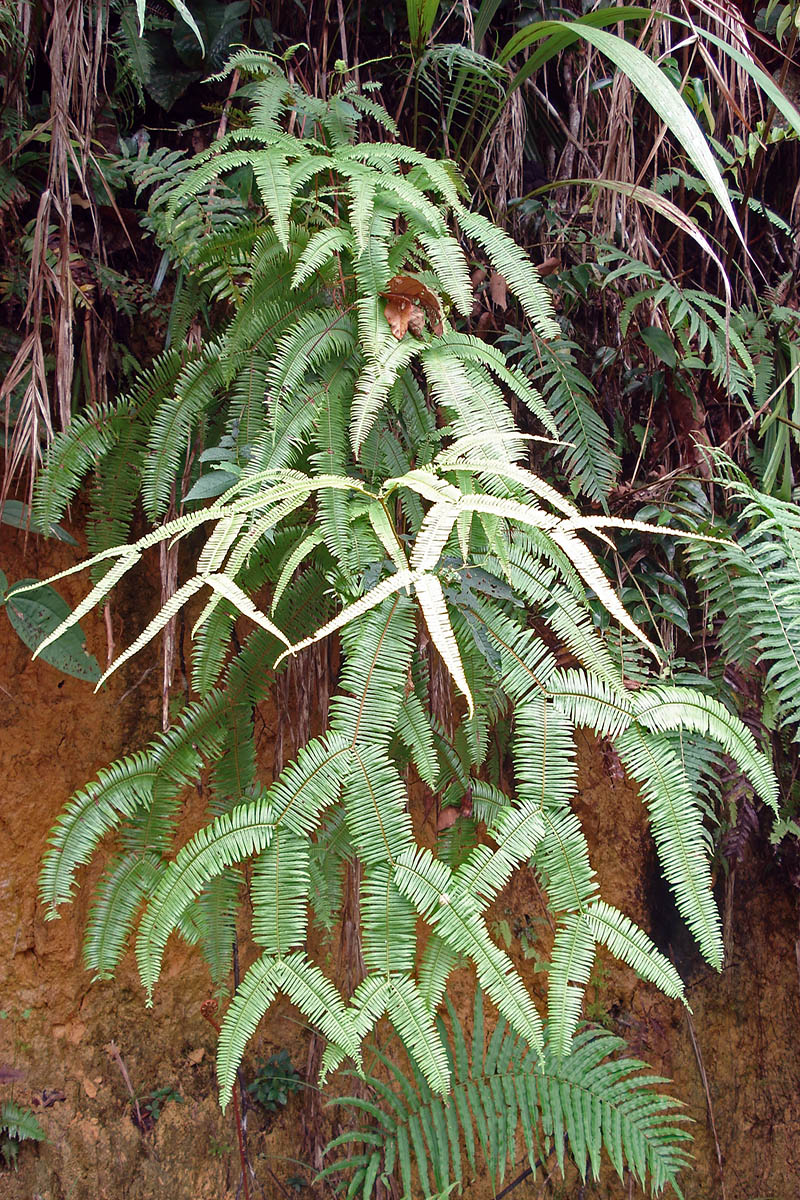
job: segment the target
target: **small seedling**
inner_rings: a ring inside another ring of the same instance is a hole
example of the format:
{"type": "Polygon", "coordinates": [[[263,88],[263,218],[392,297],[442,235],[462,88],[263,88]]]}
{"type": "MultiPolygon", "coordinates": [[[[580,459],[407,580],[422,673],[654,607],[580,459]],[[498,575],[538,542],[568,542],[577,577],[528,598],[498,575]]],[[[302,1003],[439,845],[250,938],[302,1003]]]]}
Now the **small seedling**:
{"type": "Polygon", "coordinates": [[[170,1087],[161,1087],[146,1095],[137,1097],[140,1121],[137,1117],[137,1112],[132,1113],[132,1117],[135,1124],[139,1124],[143,1132],[152,1129],[162,1113],[164,1106],[169,1102],[185,1103],[183,1097],[174,1089],[170,1087]]]}
{"type": "Polygon", "coordinates": [[[273,1112],[286,1105],[290,1093],[298,1091],[302,1087],[303,1081],[292,1065],[288,1052],[284,1048],[264,1061],[260,1060],[254,1079],[248,1086],[247,1090],[266,1111],[273,1112]]]}

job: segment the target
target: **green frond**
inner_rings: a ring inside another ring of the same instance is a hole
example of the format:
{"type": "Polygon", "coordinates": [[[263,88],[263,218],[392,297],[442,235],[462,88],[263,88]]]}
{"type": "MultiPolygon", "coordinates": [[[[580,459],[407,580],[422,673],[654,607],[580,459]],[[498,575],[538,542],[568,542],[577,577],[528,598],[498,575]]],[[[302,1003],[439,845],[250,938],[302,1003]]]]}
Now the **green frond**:
{"type": "MultiPolygon", "coordinates": [[[[121,544],[130,539],[135,508],[140,488],[145,431],[143,424],[129,419],[123,426],[116,442],[103,456],[101,469],[96,469],[91,494],[91,511],[87,528],[87,542],[93,554],[121,544]]],[[[95,581],[102,577],[105,567],[96,567],[91,575],[95,581]]]]}
{"type": "Polygon", "coordinates": [[[450,1194],[456,1186],[467,1187],[478,1168],[478,1151],[489,1169],[493,1190],[498,1191],[507,1170],[518,1165],[520,1140],[535,1178],[554,1151],[562,1169],[566,1157],[574,1163],[583,1179],[600,1176],[604,1148],[621,1181],[627,1168],[654,1196],[668,1186],[681,1196],[677,1176],[688,1164],[688,1135],[677,1103],[656,1089],[666,1081],[652,1075],[640,1060],[618,1056],[625,1043],[603,1030],[584,1030],[577,1035],[569,1052],[561,1055],[549,1036],[541,1059],[500,1020],[486,1040],[481,993],[476,993],[470,1046],[453,1005],[448,1002],[449,1024],[437,1022],[453,1080],[449,1096],[433,1091],[413,1059],[407,1072],[377,1050],[374,1056],[383,1073],[366,1075],[371,1101],[342,1096],[331,1103],[354,1114],[344,1123],[347,1130],[327,1146],[325,1158],[342,1157],[329,1163],[318,1177],[343,1187],[358,1181],[358,1193],[368,1200],[374,1193],[373,1156],[378,1156],[378,1172],[395,1180],[403,1200],[419,1197],[428,1200],[450,1194]]]}
{"type": "Polygon", "coordinates": [[[362,742],[386,747],[393,736],[403,700],[416,634],[413,605],[407,596],[397,593],[343,630],[342,639],[345,660],[336,695],[331,705],[331,729],[354,744],[362,742]]]}
{"type": "Polygon", "coordinates": [[[353,352],[352,328],[349,315],[332,309],[320,311],[312,311],[300,317],[278,343],[271,363],[267,371],[267,382],[271,403],[276,406],[296,393],[308,373],[317,368],[329,357],[345,358],[353,352]]]}
{"type": "Polygon", "coordinates": [[[401,894],[394,883],[391,864],[379,861],[366,871],[360,895],[360,903],[364,961],[370,970],[386,976],[395,973],[411,974],[414,970],[417,945],[416,913],[409,900],[401,894]]]}
{"type": "Polygon", "coordinates": [[[219,361],[217,344],[212,342],[206,346],[201,356],[184,367],[175,384],[175,391],[158,406],[154,417],[143,467],[142,494],[146,510],[152,520],[156,520],[166,512],[172,486],[196,421],[212,401],[216,390],[222,382],[222,372],[219,361]]]}
{"type": "Polygon", "coordinates": [[[110,978],[118,966],[132,932],[136,916],[144,899],[152,890],[157,880],[160,856],[152,852],[129,851],[115,857],[107,868],[95,889],[84,936],[83,961],[95,980],[110,978]]]}
{"type": "Polygon", "coordinates": [[[501,350],[470,335],[447,330],[439,343],[444,350],[452,351],[457,359],[465,363],[475,363],[489,368],[497,377],[500,383],[507,387],[540,422],[555,439],[561,436],[559,428],[539,394],[523,371],[509,363],[501,350]]]}
{"type": "Polygon", "coordinates": [[[19,1141],[27,1140],[42,1141],[46,1140],[46,1134],[40,1123],[33,1112],[11,1099],[6,1099],[0,1106],[0,1131],[5,1137],[19,1141]]]}
{"type": "Polygon", "coordinates": [[[424,574],[415,578],[414,587],[430,637],[460,692],[465,696],[470,717],[474,710],[474,704],[450,620],[442,588],[437,576],[430,574],[424,574]]]}
{"type": "Polygon", "coordinates": [[[651,826],[661,864],[682,915],[693,934],[703,955],[712,966],[722,969],[723,949],[719,914],[714,900],[701,809],[689,791],[680,761],[660,739],[633,724],[614,744],[626,769],[638,783],[649,810],[651,826]]]}
{"type": "Polygon", "coordinates": [[[371,427],[397,379],[422,348],[422,344],[409,335],[398,341],[391,332],[385,318],[380,317],[379,340],[374,349],[374,355],[368,358],[357,383],[352,408],[350,438],[354,453],[358,454],[371,427]]]}
{"type": "Polygon", "coordinates": [[[160,974],[163,956],[167,941],[190,902],[200,894],[207,881],[222,873],[227,867],[261,852],[270,842],[275,824],[274,812],[267,799],[261,798],[220,816],[199,831],[179,852],[163,873],[153,893],[140,923],[136,946],[140,977],[149,997],[160,974]]]}
{"type": "Polygon", "coordinates": [[[368,867],[387,862],[393,862],[407,849],[415,845],[407,804],[406,788],[396,768],[380,746],[359,743],[352,747],[350,772],[343,788],[343,802],[350,835],[360,858],[368,867]]]}
{"type": "Polygon", "coordinates": [[[62,517],[69,503],[76,494],[85,475],[96,466],[114,444],[124,425],[132,420],[131,405],[123,402],[115,411],[105,413],[101,419],[97,414],[78,414],[67,429],[55,435],[48,452],[46,462],[37,479],[34,494],[33,514],[38,527],[48,532],[62,517]]]}
{"type": "Polygon", "coordinates": [[[360,293],[367,296],[376,296],[387,289],[392,274],[389,259],[389,247],[392,240],[393,223],[397,215],[397,208],[381,199],[376,201],[371,213],[363,247],[355,258],[354,264],[357,287],[360,293]]]}
{"type": "Polygon", "coordinates": [[[220,988],[231,971],[236,934],[236,918],[243,875],[238,870],[229,869],[209,881],[196,901],[195,914],[199,928],[199,938],[204,958],[208,964],[212,980],[220,988]]]}
{"type": "Polygon", "coordinates": [[[305,283],[316,273],[321,271],[342,250],[352,251],[353,245],[352,238],[348,231],[336,226],[332,226],[320,230],[312,235],[295,268],[291,281],[291,288],[296,289],[305,283]]]}
{"type": "Polygon", "coordinates": [[[437,1010],[445,994],[448,980],[458,960],[458,955],[442,937],[433,932],[428,939],[418,969],[418,979],[420,991],[426,1004],[431,1011],[437,1010]]]}
{"type": "Polygon", "coordinates": [[[589,379],[578,368],[574,359],[577,346],[563,338],[549,342],[528,333],[524,334],[508,331],[505,339],[510,355],[519,355],[520,364],[539,391],[559,431],[564,446],[556,451],[563,459],[568,477],[576,482],[582,493],[591,501],[600,503],[607,510],[609,491],[616,482],[620,466],[619,459],[613,448],[609,431],[595,407],[596,393],[589,379]]]}
{"type": "Polygon", "coordinates": [[[193,640],[192,667],[192,686],[199,695],[204,696],[218,683],[231,643],[231,638],[237,615],[237,611],[232,604],[223,601],[216,606],[193,640]]]}
{"type": "Polygon", "coordinates": [[[387,993],[387,1010],[395,1029],[410,1052],[432,1091],[446,1095],[450,1088],[450,1070],[431,1010],[427,1007],[417,986],[410,978],[396,975],[391,978],[391,983],[387,993]]]}
{"type": "Polygon", "coordinates": [[[57,907],[73,898],[75,886],[75,873],[78,867],[89,861],[99,842],[108,832],[118,827],[122,819],[133,814],[138,807],[146,807],[150,802],[156,775],[156,768],[147,752],[139,752],[116,762],[99,772],[97,780],[75,794],[60,815],[50,834],[48,848],[43,857],[39,883],[42,903],[48,908],[48,917],[55,917],[57,907]]]}
{"type": "Polygon", "coordinates": [[[469,317],[473,303],[473,289],[465,256],[458,241],[450,235],[434,236],[420,232],[419,242],[423,246],[428,258],[442,285],[444,292],[449,295],[461,317],[469,317]]]}
{"type": "Polygon", "coordinates": [[[738,545],[713,544],[705,555],[687,550],[692,572],[709,596],[712,614],[724,618],[719,638],[727,656],[747,669],[756,658],[765,668],[767,686],[772,689],[776,702],[778,723],[794,730],[795,741],[800,735],[800,654],[798,638],[800,603],[800,524],[796,506],[759,491],[740,478],[721,480],[734,502],[740,506],[738,545]]]}
{"type": "Polygon", "coordinates": [[[634,925],[629,919],[601,899],[596,899],[582,917],[598,942],[603,942],[614,955],[632,967],[640,977],[656,984],[665,994],[674,998],[684,998],[683,984],[673,964],[657,950],[645,933],[634,925]]]}
{"type": "Polygon", "coordinates": [[[539,697],[519,704],[516,710],[516,733],[512,746],[519,799],[538,807],[543,812],[549,808],[564,812],[577,790],[577,765],[573,723],[558,707],[539,697]]]}
{"type": "Polygon", "coordinates": [[[416,849],[406,851],[399,857],[395,871],[396,884],[433,926],[436,932],[458,953],[467,955],[475,964],[480,984],[518,1035],[525,1038],[534,1046],[542,1045],[541,1022],[532,1001],[508,956],[493,943],[482,919],[475,898],[455,891],[453,876],[444,864],[433,859],[428,851],[416,849]]]}
{"type": "Polygon", "coordinates": [[[510,237],[480,213],[470,211],[459,205],[456,209],[457,220],[464,233],[478,243],[485,251],[494,267],[505,279],[522,306],[524,313],[540,337],[547,339],[558,338],[561,329],[555,319],[550,293],[527,256],[510,237]]]}
{"type": "Polygon", "coordinates": [[[587,924],[582,913],[571,913],[562,918],[557,929],[550,957],[550,969],[548,979],[548,1029],[551,1047],[557,1056],[568,1056],[580,1018],[585,989],[589,981],[595,957],[595,934],[587,924]]]}
{"type": "Polygon", "coordinates": [[[271,1005],[279,989],[281,981],[281,959],[265,954],[253,963],[246,973],[225,1015],[222,1026],[217,1053],[217,1075],[220,1087],[220,1102],[224,1110],[230,1101],[237,1071],[247,1043],[252,1036],[259,1022],[271,1005]]]}
{"type": "Polygon", "coordinates": [[[251,883],[251,894],[253,909],[252,938],[266,953],[279,956],[300,945],[306,936],[308,900],[310,887],[308,839],[299,836],[287,827],[278,826],[266,849],[255,860],[251,883]]]}
{"type": "Polygon", "coordinates": [[[47,530],[62,517],[69,502],[73,498],[86,474],[97,467],[106,455],[128,436],[137,419],[147,420],[157,402],[171,395],[183,364],[181,353],[175,350],[167,350],[142,375],[128,396],[120,400],[112,409],[101,414],[76,414],[67,429],[56,435],[51,445],[43,468],[37,478],[34,491],[33,514],[38,526],[47,530]]]}
{"type": "Polygon", "coordinates": [[[593,676],[582,669],[555,670],[548,680],[548,690],[559,710],[565,713],[574,725],[591,727],[600,737],[617,738],[632,722],[634,701],[620,687],[607,682],[605,678],[593,676]]]}
{"type": "Polygon", "coordinates": [[[751,731],[718,700],[699,691],[685,687],[671,687],[659,686],[636,694],[633,698],[637,719],[654,733],[680,729],[691,730],[716,741],[724,752],[734,759],[741,770],[749,779],[760,798],[778,814],[778,783],[769,760],[757,747],[751,731]]]}
{"type": "Polygon", "coordinates": [[[545,826],[538,803],[528,801],[521,805],[507,806],[495,816],[487,831],[495,843],[492,847],[484,844],[476,846],[454,875],[454,887],[466,895],[476,896],[486,904],[490,903],[512,875],[515,868],[523,861],[532,857],[545,832],[545,826]]]}
{"type": "Polygon", "coordinates": [[[431,789],[435,788],[438,771],[438,762],[436,756],[432,731],[421,701],[415,692],[411,692],[403,701],[399,709],[396,728],[398,737],[409,753],[419,776],[431,789]]]}
{"type": "Polygon", "coordinates": [[[438,404],[448,412],[457,436],[474,436],[479,433],[485,436],[484,451],[501,445],[506,448],[509,460],[518,460],[526,447],[523,437],[515,425],[509,408],[500,390],[493,382],[487,372],[472,363],[463,364],[436,342],[422,353],[422,364],[429,387],[438,404]]]}
{"type": "Polygon", "coordinates": [[[339,915],[343,896],[343,874],[345,862],[352,858],[352,850],[343,813],[337,807],[319,828],[315,839],[309,844],[309,875],[310,881],[309,898],[313,911],[313,918],[326,933],[331,934],[339,915]]]}
{"type": "Polygon", "coordinates": [[[261,198],[274,223],[275,232],[284,248],[288,250],[289,238],[289,214],[293,197],[292,181],[288,166],[288,158],[271,148],[267,151],[258,152],[250,156],[249,161],[259,188],[261,198]]]}

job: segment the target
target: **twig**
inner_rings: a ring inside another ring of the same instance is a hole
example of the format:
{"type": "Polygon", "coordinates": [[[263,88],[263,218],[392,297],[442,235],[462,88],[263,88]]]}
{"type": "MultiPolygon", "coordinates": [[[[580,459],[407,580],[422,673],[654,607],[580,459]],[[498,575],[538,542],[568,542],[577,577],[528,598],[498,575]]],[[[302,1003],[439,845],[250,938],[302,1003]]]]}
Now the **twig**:
{"type": "Polygon", "coordinates": [[[774,390],[762,405],[749,417],[741,424],[739,428],[727,437],[720,445],[720,449],[724,449],[729,443],[740,438],[769,407],[778,394],[786,387],[790,381],[800,370],[800,362],[798,362],[774,390]]]}
{"type": "Polygon", "coordinates": [[[147,677],[157,668],[152,666],[144,671],[139,680],[124,692],[120,698],[119,704],[125,699],[142,684],[147,677]]]}
{"type": "Polygon", "coordinates": [[[137,1127],[142,1131],[143,1129],[143,1120],[137,1096],[133,1088],[126,1068],[116,1043],[112,1040],[104,1048],[110,1057],[117,1065],[119,1069],[129,1093],[135,1110],[137,1127]]]}
{"type": "Polygon", "coordinates": [[[500,1192],[496,1195],[495,1200],[501,1200],[527,1178],[534,1174],[535,1170],[540,1164],[537,1162],[535,1167],[528,1167],[500,1192]]]}
{"type": "Polygon", "coordinates": [[[727,1200],[724,1177],[722,1153],[717,1134],[714,1113],[708,1080],[695,1032],[690,1010],[686,1009],[686,1015],[690,1037],[705,1095],[709,1122],[714,1142],[719,1171],[721,1200],[727,1200]]]}
{"type": "Polygon", "coordinates": [[[217,131],[215,140],[219,140],[226,134],[230,109],[233,97],[238,88],[240,80],[240,73],[239,68],[236,68],[233,73],[228,94],[224,103],[219,124],[217,131]]]}

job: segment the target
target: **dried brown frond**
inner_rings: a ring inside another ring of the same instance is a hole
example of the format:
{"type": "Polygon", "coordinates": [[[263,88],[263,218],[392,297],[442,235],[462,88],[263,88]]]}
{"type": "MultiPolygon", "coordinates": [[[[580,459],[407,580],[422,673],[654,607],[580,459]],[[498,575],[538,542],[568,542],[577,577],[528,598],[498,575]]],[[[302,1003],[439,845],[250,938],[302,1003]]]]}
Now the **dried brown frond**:
{"type": "Polygon", "coordinates": [[[73,269],[76,240],[73,218],[73,193],[81,193],[99,240],[94,200],[86,179],[104,53],[105,5],[96,5],[89,12],[83,0],[61,0],[51,8],[43,47],[50,67],[50,116],[38,133],[48,131],[50,140],[46,181],[36,213],[24,319],[25,336],[0,391],[0,406],[5,408],[6,458],[2,492],[6,494],[11,481],[27,469],[31,483],[42,454],[57,427],[66,428],[70,419],[74,365],[74,309],[76,290],[73,269]],[[22,406],[11,430],[10,421],[12,393],[24,386],[22,406]],[[52,374],[46,366],[46,350],[55,358],[52,374]]]}
{"type": "Polygon", "coordinates": [[[499,211],[504,212],[510,198],[521,194],[526,124],[525,106],[522,92],[518,88],[507,99],[486,143],[481,160],[480,175],[486,183],[487,189],[499,211]]]}

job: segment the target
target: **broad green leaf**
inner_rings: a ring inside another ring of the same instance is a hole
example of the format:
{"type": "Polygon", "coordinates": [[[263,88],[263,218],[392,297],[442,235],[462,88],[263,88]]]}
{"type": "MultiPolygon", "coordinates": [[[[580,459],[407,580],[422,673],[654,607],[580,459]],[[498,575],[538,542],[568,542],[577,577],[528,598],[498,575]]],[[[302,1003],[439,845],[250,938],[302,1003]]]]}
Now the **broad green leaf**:
{"type": "MultiPolygon", "coordinates": [[[[6,598],[5,605],[9,621],[23,642],[34,651],[66,620],[72,616],[72,610],[55,589],[45,584],[36,585],[37,580],[20,580],[16,587],[33,588],[21,595],[15,595],[14,588],[6,598]]],[[[59,671],[95,683],[100,679],[101,671],[96,658],[87,652],[84,634],[79,625],[72,625],[58,639],[51,642],[39,655],[59,671]]]]}

